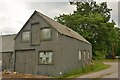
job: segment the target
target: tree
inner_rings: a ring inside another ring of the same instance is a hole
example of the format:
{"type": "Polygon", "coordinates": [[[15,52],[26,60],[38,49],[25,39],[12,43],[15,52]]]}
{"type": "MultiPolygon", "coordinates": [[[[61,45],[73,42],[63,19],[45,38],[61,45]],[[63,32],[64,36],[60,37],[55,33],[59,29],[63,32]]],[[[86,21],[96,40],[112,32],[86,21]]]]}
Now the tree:
{"type": "Polygon", "coordinates": [[[74,30],[84,37],[90,42],[92,43],[93,47],[93,54],[94,56],[101,55],[103,56],[109,53],[110,50],[112,50],[113,46],[114,43],[114,47],[118,42],[118,34],[115,28],[114,27],[115,23],[114,21],[110,22],[109,23],[110,17],[110,12],[112,9],[107,8],[107,3],[105,2],[101,2],[103,3],[98,4],[95,2],[76,2],[75,4],[77,9],[73,14],[65,15],[66,14],[60,15],[58,16],[60,17],[55,17],[55,21],[56,20],[64,25],[65,25],[70,28],[74,30]]]}
{"type": "Polygon", "coordinates": [[[118,43],[116,47],[115,52],[117,56],[120,56],[120,28],[115,27],[117,28],[116,29],[118,33],[118,43]]]}

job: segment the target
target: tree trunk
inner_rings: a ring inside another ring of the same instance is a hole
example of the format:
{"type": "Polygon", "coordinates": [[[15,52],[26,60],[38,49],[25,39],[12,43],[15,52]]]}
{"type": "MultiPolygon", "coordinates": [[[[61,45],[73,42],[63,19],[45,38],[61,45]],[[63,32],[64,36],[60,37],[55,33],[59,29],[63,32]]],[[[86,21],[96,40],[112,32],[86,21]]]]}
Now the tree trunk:
{"type": "Polygon", "coordinates": [[[115,58],[115,50],[113,45],[112,50],[112,56],[114,60],[115,58]]]}

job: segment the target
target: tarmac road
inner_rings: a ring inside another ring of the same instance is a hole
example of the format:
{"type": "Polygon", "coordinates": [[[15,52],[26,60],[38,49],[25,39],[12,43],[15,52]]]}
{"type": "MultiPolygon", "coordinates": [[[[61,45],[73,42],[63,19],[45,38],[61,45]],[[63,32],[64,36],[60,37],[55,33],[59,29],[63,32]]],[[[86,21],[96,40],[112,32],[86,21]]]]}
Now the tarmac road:
{"type": "Polygon", "coordinates": [[[0,80],[2,79],[2,61],[0,61],[0,80]]]}
{"type": "MultiPolygon", "coordinates": [[[[104,62],[104,64],[106,64],[110,65],[110,67],[104,70],[97,72],[85,75],[78,77],[79,78],[118,78],[118,62],[104,62]]],[[[119,62],[119,64],[120,64],[120,63],[119,62]]]]}

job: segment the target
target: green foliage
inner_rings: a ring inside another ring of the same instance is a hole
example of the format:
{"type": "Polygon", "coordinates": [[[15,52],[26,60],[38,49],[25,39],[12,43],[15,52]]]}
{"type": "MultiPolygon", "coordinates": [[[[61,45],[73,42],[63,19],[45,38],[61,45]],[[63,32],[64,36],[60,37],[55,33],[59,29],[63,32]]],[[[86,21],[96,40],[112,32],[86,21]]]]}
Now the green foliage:
{"type": "Polygon", "coordinates": [[[118,44],[116,46],[116,50],[115,51],[117,56],[120,56],[120,28],[116,28],[116,29],[118,33],[118,44]]]}
{"type": "Polygon", "coordinates": [[[106,51],[95,51],[95,56],[93,56],[93,59],[98,60],[104,59],[106,57],[104,56],[106,53],[106,51]]]}
{"type": "MultiPolygon", "coordinates": [[[[113,46],[114,48],[118,45],[119,39],[120,39],[118,34],[118,30],[114,27],[115,23],[114,21],[110,22],[109,23],[110,17],[110,12],[112,9],[107,8],[107,3],[105,2],[101,2],[103,3],[98,4],[95,2],[77,2],[75,3],[77,10],[72,14],[67,14],[69,15],[62,14],[64,15],[59,15],[59,17],[55,17],[55,21],[56,20],[64,25],[65,25],[70,28],[77,32],[84,37],[90,42],[92,43],[93,49],[93,55],[94,57],[99,54],[103,56],[107,54],[105,53],[110,54],[108,53],[112,50],[113,46]]],[[[119,51],[118,48],[116,51],[120,52],[119,51]]]]}
{"type": "Polygon", "coordinates": [[[100,61],[95,61],[91,64],[88,64],[88,65],[82,68],[74,69],[70,71],[69,72],[64,74],[61,78],[67,78],[65,77],[70,78],[71,78],[75,77],[86,74],[91,72],[95,72],[108,68],[109,66],[104,64],[100,61]]]}

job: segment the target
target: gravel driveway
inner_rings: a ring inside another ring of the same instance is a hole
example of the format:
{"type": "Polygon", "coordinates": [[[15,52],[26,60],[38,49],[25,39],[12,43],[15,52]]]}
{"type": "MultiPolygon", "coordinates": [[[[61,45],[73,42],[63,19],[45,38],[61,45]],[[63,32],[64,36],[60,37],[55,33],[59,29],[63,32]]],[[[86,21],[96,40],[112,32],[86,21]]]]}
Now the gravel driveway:
{"type": "MultiPolygon", "coordinates": [[[[110,65],[110,67],[104,70],[97,72],[85,75],[78,77],[79,78],[118,78],[118,62],[104,62],[104,64],[106,64],[110,65]]],[[[119,64],[120,64],[120,63],[119,62],[119,64]]]]}

